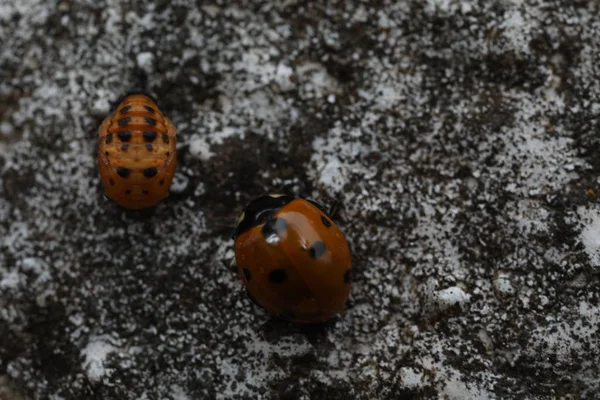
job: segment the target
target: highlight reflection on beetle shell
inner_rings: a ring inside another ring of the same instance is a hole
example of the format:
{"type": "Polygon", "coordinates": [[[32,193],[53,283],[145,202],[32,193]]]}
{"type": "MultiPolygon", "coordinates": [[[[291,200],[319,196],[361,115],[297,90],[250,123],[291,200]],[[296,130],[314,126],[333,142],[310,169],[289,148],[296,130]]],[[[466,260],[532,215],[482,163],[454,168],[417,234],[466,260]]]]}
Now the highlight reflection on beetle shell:
{"type": "Polygon", "coordinates": [[[130,209],[141,209],[154,206],[166,197],[176,169],[176,129],[172,122],[162,113],[154,101],[142,94],[134,94],[126,97],[118,106],[115,111],[104,120],[99,129],[98,142],[98,161],[101,179],[104,185],[107,197],[123,207],[130,209]]]}

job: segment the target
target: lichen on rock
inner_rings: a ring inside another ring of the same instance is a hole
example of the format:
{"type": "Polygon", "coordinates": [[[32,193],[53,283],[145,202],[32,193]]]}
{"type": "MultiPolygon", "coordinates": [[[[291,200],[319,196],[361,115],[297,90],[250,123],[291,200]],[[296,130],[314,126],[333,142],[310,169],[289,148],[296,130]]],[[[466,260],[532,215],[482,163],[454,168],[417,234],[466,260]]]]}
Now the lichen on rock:
{"type": "Polygon", "coordinates": [[[454,398],[458,399],[592,397],[599,391],[598,323],[600,246],[598,216],[600,83],[597,56],[600,52],[600,11],[596,3],[564,1],[541,4],[500,1],[353,1],[215,2],[83,0],[77,2],[29,0],[0,2],[0,394],[35,399],[244,398],[454,398]],[[297,327],[272,319],[247,298],[233,264],[231,233],[244,203],[266,192],[282,192],[312,198],[327,206],[341,202],[335,220],[347,237],[354,255],[353,288],[346,312],[321,327],[297,327]],[[178,173],[169,198],[151,211],[126,212],[104,198],[94,155],[98,125],[123,94],[142,88],[152,95],[178,128],[178,173]]]}

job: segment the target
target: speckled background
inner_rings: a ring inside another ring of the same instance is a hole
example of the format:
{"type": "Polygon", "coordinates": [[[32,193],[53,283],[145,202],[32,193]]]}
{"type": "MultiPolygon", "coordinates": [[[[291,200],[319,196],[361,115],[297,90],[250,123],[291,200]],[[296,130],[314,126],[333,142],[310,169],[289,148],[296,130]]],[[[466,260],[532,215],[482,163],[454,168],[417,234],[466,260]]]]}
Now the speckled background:
{"type": "Polygon", "coordinates": [[[598,398],[600,391],[599,305],[600,241],[600,132],[600,10],[596,1],[465,1],[461,0],[367,1],[234,1],[0,0],[0,399],[386,399],[409,398],[490,399],[598,398]],[[301,328],[271,319],[247,299],[235,270],[230,236],[238,213],[247,201],[270,190],[311,197],[328,206],[340,199],[342,205],[336,219],[353,248],[355,281],[346,312],[322,327],[301,328]],[[104,199],[95,159],[97,126],[122,94],[140,86],[153,94],[179,130],[178,171],[168,200],[148,212],[127,212],[104,199]]]}

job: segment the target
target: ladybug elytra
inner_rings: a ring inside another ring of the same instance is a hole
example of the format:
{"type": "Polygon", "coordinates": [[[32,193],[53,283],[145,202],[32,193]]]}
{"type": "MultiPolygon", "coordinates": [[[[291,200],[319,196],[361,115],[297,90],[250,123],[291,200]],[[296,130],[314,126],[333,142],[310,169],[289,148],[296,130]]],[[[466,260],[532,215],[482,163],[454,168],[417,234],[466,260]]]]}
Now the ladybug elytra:
{"type": "Polygon", "coordinates": [[[284,195],[265,195],[250,202],[240,216],[233,238],[235,242],[235,258],[239,273],[252,300],[267,311],[281,318],[298,323],[316,323],[325,321],[342,311],[350,292],[352,273],[351,253],[344,235],[322,208],[311,201],[284,195]]]}

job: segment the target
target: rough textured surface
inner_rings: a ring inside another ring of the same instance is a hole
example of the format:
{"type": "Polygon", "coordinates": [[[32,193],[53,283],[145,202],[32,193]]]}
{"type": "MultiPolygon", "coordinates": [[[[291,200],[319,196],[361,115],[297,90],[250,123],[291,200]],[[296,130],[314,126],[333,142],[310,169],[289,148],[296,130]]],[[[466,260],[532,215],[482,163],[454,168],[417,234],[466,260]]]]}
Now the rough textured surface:
{"type": "Polygon", "coordinates": [[[0,397],[40,399],[129,399],[294,398],[315,399],[441,397],[452,399],[594,397],[599,391],[600,205],[599,201],[600,19],[596,2],[563,0],[554,2],[417,0],[395,2],[380,0],[313,2],[293,1],[88,1],[0,0],[0,397]],[[231,232],[242,204],[267,190],[313,197],[326,205],[342,200],[337,222],[346,233],[354,253],[355,282],[346,313],[322,327],[300,328],[270,319],[246,298],[232,264],[231,232]],[[123,93],[144,86],[179,128],[179,166],[170,198],[150,212],[129,213],[104,200],[94,156],[97,125],[123,93]]]}

